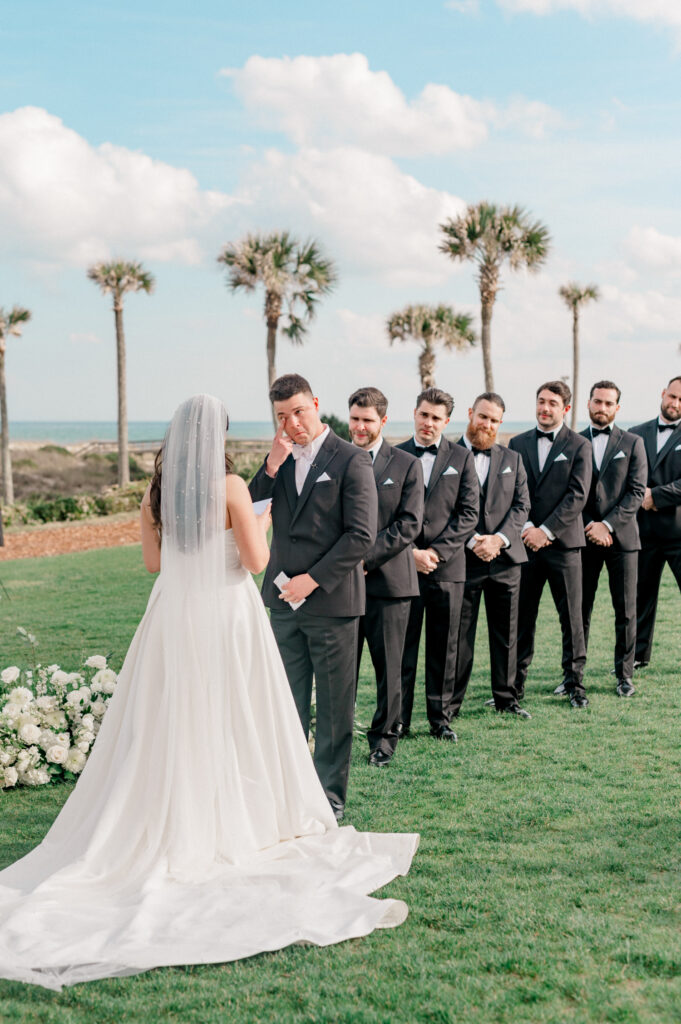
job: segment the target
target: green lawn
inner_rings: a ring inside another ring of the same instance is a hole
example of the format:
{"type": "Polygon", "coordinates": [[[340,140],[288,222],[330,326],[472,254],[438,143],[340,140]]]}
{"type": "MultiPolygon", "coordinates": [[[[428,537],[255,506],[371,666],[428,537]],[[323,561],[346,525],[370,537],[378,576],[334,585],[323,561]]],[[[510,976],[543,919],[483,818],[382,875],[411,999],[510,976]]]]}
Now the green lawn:
{"type": "MultiPolygon", "coordinates": [[[[383,890],[408,902],[411,914],[403,927],[325,949],[296,947],[229,965],[157,970],[137,977],[83,985],[60,994],[0,980],[0,1021],[62,1024],[141,1021],[212,1022],[465,1022],[471,1024],[502,1022],[668,1022],[681,1020],[681,814],[679,645],[677,641],[680,601],[674,580],[664,575],[653,666],[636,677],[637,695],[630,701],[616,699],[611,669],[614,632],[605,586],[597,602],[586,684],[591,706],[576,712],[550,694],[561,677],[557,618],[548,599],[543,606],[535,661],[528,682],[529,723],[496,716],[482,705],[488,694],[486,654],[480,647],[473,682],[456,727],[460,742],[455,748],[429,739],[421,699],[415,737],[402,742],[392,766],[376,770],[366,766],[366,743],[360,736],[355,745],[346,821],[361,830],[421,832],[422,840],[411,873],[383,890]]],[[[13,633],[18,624],[38,635],[40,658],[74,669],[88,653],[108,653],[118,669],[151,587],[136,547],[1,564],[0,576],[12,598],[0,600],[0,666],[25,661],[28,650],[13,633]]],[[[40,840],[67,794],[67,788],[0,792],[0,865],[7,864],[40,840]]],[[[371,716],[372,677],[366,656],[358,700],[357,721],[366,724],[371,716]]]]}

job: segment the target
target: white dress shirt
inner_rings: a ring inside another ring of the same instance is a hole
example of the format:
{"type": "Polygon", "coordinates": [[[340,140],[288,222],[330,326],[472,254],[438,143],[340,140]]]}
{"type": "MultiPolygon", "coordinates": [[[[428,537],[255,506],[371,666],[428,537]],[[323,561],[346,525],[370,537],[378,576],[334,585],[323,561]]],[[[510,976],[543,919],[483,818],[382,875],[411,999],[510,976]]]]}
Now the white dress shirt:
{"type": "Polygon", "coordinates": [[[320,435],[304,446],[300,446],[294,443],[292,453],[295,460],[295,480],[297,495],[301,494],[306,478],[322,445],[330,433],[328,424],[320,435]]]}
{"type": "Polygon", "coordinates": [[[381,434],[378,440],[374,444],[368,448],[362,449],[368,452],[371,456],[372,462],[375,461],[376,456],[380,449],[383,442],[383,438],[381,434]]]}
{"type": "MultiPolygon", "coordinates": [[[[562,428],[562,425],[553,431],[554,437],[553,443],[547,438],[541,437],[537,437],[537,450],[539,471],[542,472],[549,454],[558,434],[562,428]]],[[[550,529],[543,524],[540,524],[540,528],[547,536],[551,541],[555,540],[555,536],[550,529]]],[[[527,529],[535,527],[533,521],[527,521],[523,527],[522,531],[523,535],[527,529]]],[[[537,423],[537,429],[545,433],[544,428],[537,423]]]]}
{"type": "MultiPolygon", "coordinates": [[[[667,442],[672,431],[667,430],[663,431],[657,431],[657,452],[659,453],[667,442]]],[[[672,425],[660,415],[657,422],[661,425],[668,426],[672,425]]],[[[674,428],[680,430],[678,437],[681,437],[681,428],[674,428]]]]}
{"type": "MultiPolygon", "coordinates": [[[[434,464],[437,456],[431,452],[425,452],[420,458],[422,466],[424,482],[424,487],[428,487],[434,464]]],[[[417,449],[422,449],[429,446],[423,445],[414,438],[414,444],[417,449]]],[[[441,435],[433,444],[439,449],[441,439],[441,435]]]]}
{"type": "MultiPolygon", "coordinates": [[[[609,439],[609,434],[600,434],[595,437],[593,436],[594,424],[590,424],[591,440],[593,451],[593,458],[596,468],[600,471],[602,462],[609,439]]],[[[597,426],[594,429],[602,429],[597,426]]],[[[612,424],[610,426],[612,430],[612,424]]]]}
{"type": "MultiPolygon", "coordinates": [[[[481,489],[484,485],[488,477],[490,465],[490,457],[477,453],[474,457],[475,466],[481,489]]],[[[472,550],[475,546],[476,542],[480,539],[481,535],[476,532],[467,543],[467,547],[472,550]]],[[[503,547],[509,547],[510,544],[506,536],[498,530],[495,535],[500,537],[503,542],[503,547]]],[[[463,434],[463,440],[465,445],[471,452],[473,447],[467,435],[463,434]]]]}

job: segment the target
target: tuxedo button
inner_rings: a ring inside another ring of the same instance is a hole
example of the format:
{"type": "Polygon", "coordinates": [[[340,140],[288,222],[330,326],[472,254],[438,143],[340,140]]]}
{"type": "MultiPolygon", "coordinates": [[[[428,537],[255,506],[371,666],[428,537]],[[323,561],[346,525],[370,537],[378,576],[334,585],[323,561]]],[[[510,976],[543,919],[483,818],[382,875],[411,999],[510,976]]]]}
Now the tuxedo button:
{"type": "Polygon", "coordinates": [[[291,543],[295,544],[297,541],[297,539],[295,538],[291,538],[291,543]]]}
{"type": "Polygon", "coordinates": [[[430,524],[429,523],[429,519],[428,518],[424,518],[423,520],[423,524],[426,525],[430,524]]]}

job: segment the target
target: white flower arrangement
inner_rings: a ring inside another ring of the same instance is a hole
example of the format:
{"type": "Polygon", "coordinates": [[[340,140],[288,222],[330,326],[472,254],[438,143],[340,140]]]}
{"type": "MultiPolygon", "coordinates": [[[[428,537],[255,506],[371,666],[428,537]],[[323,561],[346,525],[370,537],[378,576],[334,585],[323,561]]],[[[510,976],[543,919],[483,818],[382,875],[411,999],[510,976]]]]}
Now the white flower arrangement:
{"type": "Polygon", "coordinates": [[[56,664],[23,671],[16,666],[9,666],[0,672],[0,790],[20,786],[38,786],[65,780],[74,780],[84,768],[117,682],[117,675],[108,666],[105,656],[95,655],[85,660],[83,672],[65,672],[56,664]]]}

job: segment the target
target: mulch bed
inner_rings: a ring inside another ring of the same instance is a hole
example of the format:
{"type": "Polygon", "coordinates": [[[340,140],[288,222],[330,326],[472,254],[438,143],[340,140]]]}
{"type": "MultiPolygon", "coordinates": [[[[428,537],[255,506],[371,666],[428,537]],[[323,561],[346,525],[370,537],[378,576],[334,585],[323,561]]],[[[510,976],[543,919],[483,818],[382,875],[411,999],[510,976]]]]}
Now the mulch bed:
{"type": "Polygon", "coordinates": [[[139,513],[121,515],[116,515],[100,521],[72,522],[35,528],[28,528],[22,531],[5,532],[5,544],[0,549],[0,562],[17,559],[50,556],[72,552],[140,543],[139,513]]]}

